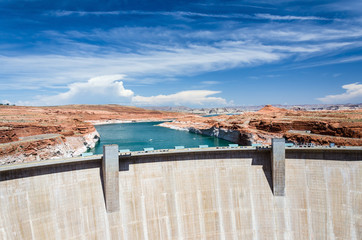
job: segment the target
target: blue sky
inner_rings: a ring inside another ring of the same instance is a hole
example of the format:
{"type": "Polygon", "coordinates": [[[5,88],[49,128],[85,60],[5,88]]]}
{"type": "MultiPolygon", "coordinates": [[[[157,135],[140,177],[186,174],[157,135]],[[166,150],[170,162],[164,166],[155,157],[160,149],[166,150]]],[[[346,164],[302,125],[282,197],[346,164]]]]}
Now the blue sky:
{"type": "Polygon", "coordinates": [[[196,107],[278,104],[362,103],[362,1],[291,1],[285,0],[263,1],[106,1],[84,0],[80,1],[0,0],[0,102],[22,105],[102,104],[111,103],[141,106],[156,105],[167,106],[178,105],[196,107]]]}

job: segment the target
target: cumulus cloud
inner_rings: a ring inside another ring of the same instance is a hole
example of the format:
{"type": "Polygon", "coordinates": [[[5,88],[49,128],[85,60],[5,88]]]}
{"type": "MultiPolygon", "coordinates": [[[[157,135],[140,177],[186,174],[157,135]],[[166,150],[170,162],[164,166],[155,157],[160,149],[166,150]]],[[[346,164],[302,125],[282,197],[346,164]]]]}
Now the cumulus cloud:
{"type": "Polygon", "coordinates": [[[334,95],[328,95],[322,98],[318,98],[318,100],[324,103],[361,103],[362,101],[362,85],[358,81],[357,83],[347,84],[342,86],[342,88],[346,90],[345,93],[334,95]]]}
{"type": "Polygon", "coordinates": [[[215,94],[220,93],[220,91],[200,90],[190,90],[188,91],[182,91],[174,94],[166,95],[160,95],[148,97],[139,96],[135,96],[132,98],[132,102],[137,105],[155,105],[159,106],[159,105],[163,106],[168,105],[211,105],[209,104],[218,105],[225,105],[228,103],[225,99],[218,97],[209,97],[215,94]]]}
{"type": "Polygon", "coordinates": [[[38,96],[37,105],[55,105],[76,103],[91,104],[95,104],[100,102],[115,103],[119,103],[123,101],[129,102],[131,98],[134,94],[132,90],[126,89],[124,88],[123,84],[120,80],[124,78],[124,75],[106,75],[92,78],[85,82],[78,82],[68,85],[69,90],[65,92],[52,96],[38,96]]]}
{"type": "Polygon", "coordinates": [[[153,106],[163,105],[176,106],[174,105],[202,106],[214,104],[215,105],[225,105],[229,103],[226,100],[220,97],[215,97],[211,96],[222,92],[219,91],[199,90],[182,91],[174,94],[152,96],[148,97],[137,95],[131,90],[124,87],[123,82],[125,75],[106,75],[104,76],[94,77],[85,82],[76,82],[68,85],[68,91],[51,96],[37,96],[37,101],[23,102],[18,102],[18,105],[60,105],[77,103],[78,104],[93,104],[110,103],[130,105],[155,105],[153,106]]]}

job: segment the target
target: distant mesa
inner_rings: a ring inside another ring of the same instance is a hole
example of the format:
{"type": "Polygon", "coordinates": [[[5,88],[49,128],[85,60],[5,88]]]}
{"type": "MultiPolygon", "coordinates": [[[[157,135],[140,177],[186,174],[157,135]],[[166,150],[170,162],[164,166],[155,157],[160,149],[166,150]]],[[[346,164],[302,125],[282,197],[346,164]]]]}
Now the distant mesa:
{"type": "Polygon", "coordinates": [[[271,105],[266,105],[257,112],[262,113],[269,113],[282,112],[286,112],[287,110],[287,109],[275,107],[271,105]]]}

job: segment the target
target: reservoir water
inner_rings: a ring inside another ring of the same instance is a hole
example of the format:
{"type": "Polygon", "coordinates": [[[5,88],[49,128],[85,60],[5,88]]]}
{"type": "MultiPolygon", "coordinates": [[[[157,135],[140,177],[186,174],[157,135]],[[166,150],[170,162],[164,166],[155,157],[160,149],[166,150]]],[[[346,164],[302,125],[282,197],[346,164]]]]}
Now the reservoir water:
{"type": "Polygon", "coordinates": [[[95,154],[102,154],[103,150],[103,145],[110,144],[118,144],[120,149],[128,149],[132,151],[143,151],[143,149],[152,147],[155,149],[172,149],[176,146],[183,146],[186,148],[198,147],[200,145],[208,145],[209,147],[220,146],[227,146],[231,142],[213,137],[206,136],[188,132],[170,129],[158,126],[156,126],[162,122],[143,122],[139,123],[126,123],[116,124],[98,125],[96,128],[101,137],[99,142],[94,149],[89,151],[95,154]]]}

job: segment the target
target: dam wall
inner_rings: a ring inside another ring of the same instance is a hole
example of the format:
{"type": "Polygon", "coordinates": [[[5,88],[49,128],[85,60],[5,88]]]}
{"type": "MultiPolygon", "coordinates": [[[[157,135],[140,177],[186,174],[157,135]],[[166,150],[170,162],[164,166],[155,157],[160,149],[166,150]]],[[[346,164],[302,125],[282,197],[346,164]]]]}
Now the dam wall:
{"type": "Polygon", "coordinates": [[[119,188],[118,196],[119,210],[107,211],[105,177],[102,155],[80,158],[54,160],[0,167],[0,239],[198,239],[362,239],[362,148],[344,149],[307,148],[303,149],[295,148],[285,149],[285,185],[283,196],[274,195],[272,170],[271,149],[245,148],[234,149],[198,149],[119,155],[119,165],[117,173],[119,188]]]}

